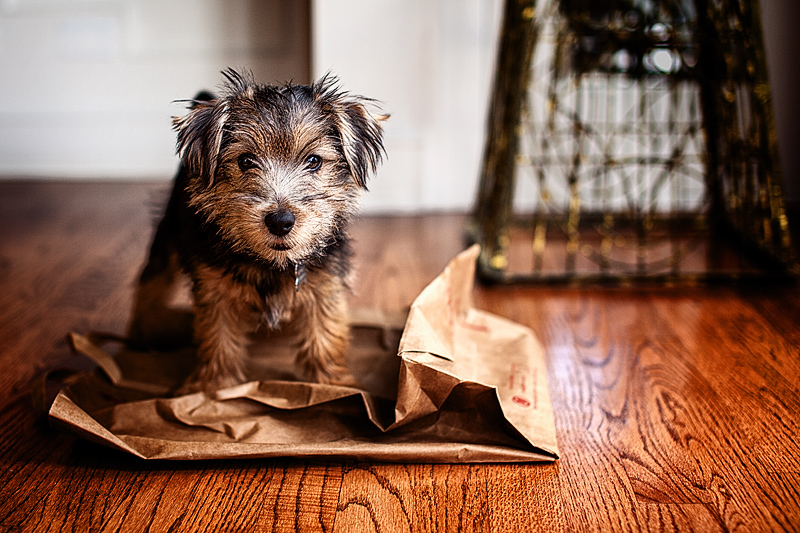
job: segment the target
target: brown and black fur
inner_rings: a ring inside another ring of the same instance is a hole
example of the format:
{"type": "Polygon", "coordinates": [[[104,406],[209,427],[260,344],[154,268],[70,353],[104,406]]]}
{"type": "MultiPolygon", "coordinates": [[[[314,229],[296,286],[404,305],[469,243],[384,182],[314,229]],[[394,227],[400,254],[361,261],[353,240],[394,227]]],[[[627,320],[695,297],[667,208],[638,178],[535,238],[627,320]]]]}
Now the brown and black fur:
{"type": "Polygon", "coordinates": [[[344,359],[348,344],[346,295],[351,267],[346,223],[357,210],[358,197],[383,156],[381,117],[366,110],[371,101],[338,90],[335,79],[327,76],[310,86],[288,84],[283,86],[256,85],[251,76],[228,70],[221,96],[199,95],[186,115],[174,120],[181,165],[164,215],[157,228],[147,264],[141,274],[130,331],[131,339],[152,345],[164,345],[171,333],[164,330],[163,313],[176,280],[182,271],[191,278],[194,303],[193,334],[200,363],[179,392],[211,390],[245,381],[249,335],[260,326],[288,328],[297,338],[297,365],[304,377],[315,382],[352,384],[344,359]]]}

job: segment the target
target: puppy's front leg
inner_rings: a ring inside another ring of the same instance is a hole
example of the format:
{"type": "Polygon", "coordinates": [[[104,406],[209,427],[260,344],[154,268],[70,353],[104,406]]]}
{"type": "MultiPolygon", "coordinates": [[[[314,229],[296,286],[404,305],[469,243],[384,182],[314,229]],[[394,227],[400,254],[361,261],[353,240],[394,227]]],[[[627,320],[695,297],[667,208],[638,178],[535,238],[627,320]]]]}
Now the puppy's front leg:
{"type": "Polygon", "coordinates": [[[332,276],[327,279],[310,283],[300,289],[298,296],[300,298],[299,319],[295,323],[295,333],[299,339],[296,363],[305,378],[313,382],[355,386],[356,382],[346,367],[345,356],[349,346],[349,326],[344,284],[341,279],[332,276]]]}
{"type": "Polygon", "coordinates": [[[252,321],[247,319],[247,314],[241,302],[222,289],[223,283],[196,281],[194,289],[195,307],[194,333],[199,364],[178,392],[182,394],[200,391],[211,391],[244,382],[246,378],[247,349],[249,344],[252,321]]]}

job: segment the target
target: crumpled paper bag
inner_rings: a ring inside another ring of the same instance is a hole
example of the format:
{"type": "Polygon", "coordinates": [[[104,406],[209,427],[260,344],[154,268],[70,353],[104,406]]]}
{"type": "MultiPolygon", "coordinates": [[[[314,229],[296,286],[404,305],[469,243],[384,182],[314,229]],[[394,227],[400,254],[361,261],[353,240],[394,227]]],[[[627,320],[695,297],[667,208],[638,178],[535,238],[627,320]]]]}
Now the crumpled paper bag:
{"type": "Polygon", "coordinates": [[[371,461],[465,463],[554,461],[558,457],[552,409],[549,398],[543,348],[529,328],[473,308],[471,298],[478,247],[473,247],[457,256],[417,298],[404,319],[375,312],[356,311],[353,315],[352,344],[347,363],[363,389],[299,382],[292,376],[293,354],[287,339],[277,335],[259,336],[252,346],[253,380],[209,395],[199,393],[173,398],[168,393],[187,375],[193,363],[191,349],[169,353],[143,353],[121,348],[112,356],[103,346],[103,337],[70,335],[74,350],[97,361],[99,370],[60,390],[48,411],[52,425],[84,438],[147,459],[181,460],[259,457],[285,457],[371,461]]]}

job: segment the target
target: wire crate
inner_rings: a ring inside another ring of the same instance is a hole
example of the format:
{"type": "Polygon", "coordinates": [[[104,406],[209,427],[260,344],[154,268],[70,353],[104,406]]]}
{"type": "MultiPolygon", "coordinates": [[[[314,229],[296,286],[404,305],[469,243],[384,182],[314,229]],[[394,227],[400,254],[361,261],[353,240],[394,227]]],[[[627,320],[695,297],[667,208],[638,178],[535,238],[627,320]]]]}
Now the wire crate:
{"type": "Polygon", "coordinates": [[[784,206],[777,149],[757,2],[708,0],[507,0],[491,101],[478,196],[470,226],[471,237],[483,246],[478,270],[482,278],[495,281],[673,282],[792,279],[797,274],[784,206]]]}

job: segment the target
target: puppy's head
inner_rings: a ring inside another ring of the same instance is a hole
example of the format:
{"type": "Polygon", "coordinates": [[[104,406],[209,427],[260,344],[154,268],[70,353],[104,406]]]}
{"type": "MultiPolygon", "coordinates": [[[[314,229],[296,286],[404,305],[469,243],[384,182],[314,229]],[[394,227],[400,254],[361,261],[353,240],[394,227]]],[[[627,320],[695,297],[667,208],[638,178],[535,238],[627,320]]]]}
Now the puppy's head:
{"type": "Polygon", "coordinates": [[[289,262],[302,262],[320,252],[340,236],[345,222],[356,210],[360,191],[365,189],[369,175],[375,171],[384,153],[381,121],[387,117],[372,115],[367,108],[372,101],[338,90],[336,78],[326,76],[310,86],[288,84],[283,86],[256,85],[251,76],[229,70],[224,73],[227,80],[219,97],[194,100],[188,114],[173,120],[177,135],[177,150],[190,177],[187,189],[190,205],[209,222],[217,226],[222,237],[235,250],[285,267],[289,262]]]}

